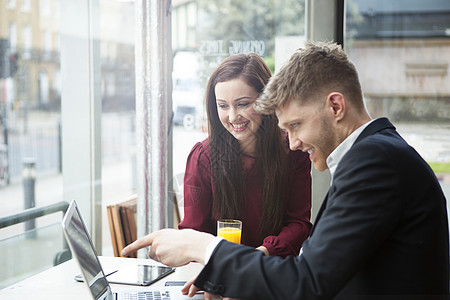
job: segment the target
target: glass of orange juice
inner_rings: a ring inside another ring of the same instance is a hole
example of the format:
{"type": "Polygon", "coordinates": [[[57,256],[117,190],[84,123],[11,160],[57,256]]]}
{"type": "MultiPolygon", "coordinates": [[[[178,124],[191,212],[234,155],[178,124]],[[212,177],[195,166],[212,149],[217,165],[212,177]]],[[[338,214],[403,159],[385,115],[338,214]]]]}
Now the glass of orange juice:
{"type": "Polygon", "coordinates": [[[227,240],[235,243],[240,244],[241,240],[242,225],[242,221],[238,220],[234,220],[226,219],[224,220],[218,220],[217,223],[217,236],[222,237],[227,240]]]}

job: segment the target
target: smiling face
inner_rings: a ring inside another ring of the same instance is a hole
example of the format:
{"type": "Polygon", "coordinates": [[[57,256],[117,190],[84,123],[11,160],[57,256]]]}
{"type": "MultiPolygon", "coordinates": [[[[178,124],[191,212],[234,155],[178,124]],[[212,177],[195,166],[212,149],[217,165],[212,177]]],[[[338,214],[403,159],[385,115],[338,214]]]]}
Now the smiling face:
{"type": "Polygon", "coordinates": [[[259,95],[255,89],[247,84],[242,79],[236,79],[229,81],[216,83],[215,92],[218,115],[222,124],[239,142],[243,151],[252,154],[255,146],[256,138],[256,133],[262,121],[262,116],[254,110],[254,102],[259,95]]]}
{"type": "Polygon", "coordinates": [[[339,144],[329,115],[324,107],[316,104],[310,104],[300,105],[299,101],[291,100],[275,111],[279,121],[279,127],[288,133],[291,150],[301,150],[309,153],[309,157],[318,171],[323,171],[328,168],[326,160],[331,153],[339,144]]]}

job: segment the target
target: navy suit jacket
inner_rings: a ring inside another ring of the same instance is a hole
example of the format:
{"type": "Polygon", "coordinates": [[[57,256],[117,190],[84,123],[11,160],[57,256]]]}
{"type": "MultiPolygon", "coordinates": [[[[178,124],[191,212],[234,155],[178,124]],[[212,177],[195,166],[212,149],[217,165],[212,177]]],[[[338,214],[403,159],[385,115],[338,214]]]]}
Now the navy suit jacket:
{"type": "Polygon", "coordinates": [[[449,236],[445,197],[434,173],[420,155],[402,139],[388,119],[380,118],[368,125],[342,159],[337,168],[331,186],[318,214],[310,237],[303,245],[303,253],[297,257],[266,257],[255,249],[223,241],[216,247],[209,261],[197,278],[195,285],[208,292],[231,297],[251,299],[372,299],[447,299],[449,292],[449,236]]]}

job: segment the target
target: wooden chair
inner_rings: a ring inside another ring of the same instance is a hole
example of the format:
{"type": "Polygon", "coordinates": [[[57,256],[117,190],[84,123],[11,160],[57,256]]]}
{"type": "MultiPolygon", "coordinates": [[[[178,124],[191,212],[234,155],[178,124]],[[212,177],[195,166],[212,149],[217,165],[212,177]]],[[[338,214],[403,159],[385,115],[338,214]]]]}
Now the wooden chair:
{"type": "MultiPolygon", "coordinates": [[[[109,223],[112,243],[114,254],[117,257],[122,256],[120,252],[124,247],[137,239],[136,215],[137,195],[133,194],[121,202],[107,206],[107,212],[109,223]]],[[[136,252],[127,257],[136,257],[136,252]]]]}
{"type": "MultiPolygon", "coordinates": [[[[120,252],[127,245],[133,242],[137,239],[136,212],[137,214],[137,194],[133,194],[122,201],[115,204],[107,205],[107,212],[110,230],[114,256],[118,257],[122,256],[120,252]]],[[[180,214],[176,194],[173,194],[174,208],[174,227],[177,228],[178,223],[181,222],[180,214]]],[[[136,257],[136,253],[134,253],[127,257],[136,257]]]]}

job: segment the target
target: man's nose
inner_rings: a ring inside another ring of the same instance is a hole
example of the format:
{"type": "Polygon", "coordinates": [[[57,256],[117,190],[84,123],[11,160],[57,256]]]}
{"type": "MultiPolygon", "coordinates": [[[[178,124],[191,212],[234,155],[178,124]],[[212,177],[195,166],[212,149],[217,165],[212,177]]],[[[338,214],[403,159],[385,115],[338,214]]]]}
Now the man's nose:
{"type": "Polygon", "coordinates": [[[291,136],[289,136],[289,140],[290,148],[292,151],[299,150],[301,150],[301,147],[302,143],[300,139],[296,138],[291,138],[291,136]]]}

